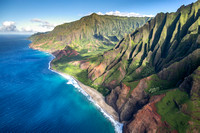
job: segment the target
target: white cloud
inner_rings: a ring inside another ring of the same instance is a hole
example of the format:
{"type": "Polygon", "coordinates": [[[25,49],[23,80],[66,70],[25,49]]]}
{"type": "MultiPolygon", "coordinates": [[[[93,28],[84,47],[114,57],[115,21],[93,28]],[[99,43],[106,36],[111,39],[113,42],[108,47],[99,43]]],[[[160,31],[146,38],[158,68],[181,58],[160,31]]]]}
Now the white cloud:
{"type": "Polygon", "coordinates": [[[108,15],[121,16],[134,17],[154,17],[154,15],[149,15],[141,14],[133,12],[125,12],[115,11],[111,11],[109,12],[104,13],[100,12],[97,12],[98,15],[108,15]]]}
{"type": "Polygon", "coordinates": [[[56,20],[47,21],[42,19],[37,18],[33,18],[33,19],[28,20],[24,22],[22,21],[23,22],[6,21],[0,23],[0,34],[4,33],[8,34],[6,33],[10,33],[13,34],[11,33],[23,34],[23,33],[27,34],[31,34],[39,32],[45,32],[53,30],[55,26],[62,24],[67,21],[65,20],[59,19],[59,22],[58,20],[54,21],[56,20]]]}
{"type": "Polygon", "coordinates": [[[45,28],[50,29],[54,28],[56,25],[52,24],[47,21],[36,18],[32,19],[31,22],[34,22],[39,23],[40,26],[45,28]]]}
{"type": "Polygon", "coordinates": [[[53,29],[56,25],[55,24],[51,24],[50,22],[40,19],[36,18],[30,20],[31,23],[28,25],[21,27],[21,30],[19,31],[24,32],[28,32],[32,33],[41,32],[45,32],[53,30],[53,29]]]}
{"type": "Polygon", "coordinates": [[[21,30],[21,32],[34,32],[34,28],[30,27],[31,26],[25,26],[27,27],[22,27],[21,30]]]}
{"type": "Polygon", "coordinates": [[[0,26],[0,31],[3,32],[17,32],[18,31],[16,26],[15,23],[16,22],[10,21],[4,21],[2,24],[1,28],[0,26]]]}
{"type": "Polygon", "coordinates": [[[28,33],[43,32],[49,31],[53,30],[53,29],[56,25],[50,23],[50,22],[43,20],[35,18],[36,19],[31,19],[29,23],[28,21],[27,23],[23,25],[21,23],[21,26],[16,26],[16,23],[12,21],[4,21],[0,27],[0,32],[7,33],[28,33]]]}
{"type": "Polygon", "coordinates": [[[97,12],[98,15],[106,15],[101,12],[97,12]]]}
{"type": "Polygon", "coordinates": [[[38,23],[42,22],[46,22],[46,21],[36,18],[32,19],[31,18],[31,22],[40,22],[38,23]]]}

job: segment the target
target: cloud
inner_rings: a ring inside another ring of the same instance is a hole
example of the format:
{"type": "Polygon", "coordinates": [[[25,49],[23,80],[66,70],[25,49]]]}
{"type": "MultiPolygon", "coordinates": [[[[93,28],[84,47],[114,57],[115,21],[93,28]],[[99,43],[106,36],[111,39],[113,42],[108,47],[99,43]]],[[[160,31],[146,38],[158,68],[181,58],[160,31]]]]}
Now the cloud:
{"type": "Polygon", "coordinates": [[[35,29],[29,26],[25,26],[27,27],[22,27],[21,30],[21,32],[32,32],[30,33],[34,32],[38,32],[33,30],[35,29]]]}
{"type": "Polygon", "coordinates": [[[29,20],[29,22],[24,23],[26,24],[15,25],[17,24],[13,21],[4,21],[0,27],[0,32],[5,33],[5,32],[8,33],[32,33],[41,32],[45,32],[53,30],[56,25],[44,20],[36,18],[29,20]]]}
{"type": "Polygon", "coordinates": [[[0,31],[3,32],[17,32],[18,30],[15,24],[15,22],[11,21],[4,21],[2,24],[1,28],[0,26],[0,31]]]}
{"type": "Polygon", "coordinates": [[[100,12],[97,12],[98,15],[108,15],[121,16],[134,17],[154,17],[154,15],[146,15],[133,12],[125,12],[115,11],[112,11],[104,13],[100,12]]]}
{"type": "Polygon", "coordinates": [[[32,19],[31,18],[31,22],[34,22],[39,23],[40,26],[48,29],[51,29],[55,27],[55,25],[50,23],[47,21],[36,18],[32,19]]]}
{"type": "Polygon", "coordinates": [[[38,32],[45,32],[53,30],[53,29],[56,25],[50,23],[50,22],[37,18],[32,19],[30,20],[31,24],[26,26],[23,26],[20,31],[23,32],[29,32],[33,33],[38,32]]]}

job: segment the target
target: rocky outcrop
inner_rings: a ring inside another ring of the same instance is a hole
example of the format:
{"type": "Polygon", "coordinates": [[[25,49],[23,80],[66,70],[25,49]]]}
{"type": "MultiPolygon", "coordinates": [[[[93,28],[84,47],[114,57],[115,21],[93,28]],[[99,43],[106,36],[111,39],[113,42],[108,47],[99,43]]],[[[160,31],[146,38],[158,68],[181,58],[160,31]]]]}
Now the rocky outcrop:
{"type": "MultiPolygon", "coordinates": [[[[106,102],[114,108],[119,113],[120,121],[125,124],[124,132],[168,132],[166,129],[169,125],[161,120],[161,116],[156,111],[155,103],[161,100],[164,95],[154,96],[150,96],[157,91],[169,89],[181,85],[184,90],[188,90],[192,85],[197,86],[193,88],[198,88],[199,82],[200,81],[194,82],[192,77],[188,77],[200,64],[200,40],[199,29],[200,3],[199,1],[195,3],[187,6],[183,6],[174,13],[159,13],[156,17],[134,32],[126,36],[111,50],[106,52],[84,68],[88,71],[88,76],[92,81],[96,85],[104,86],[110,89],[110,94],[106,96],[106,102]],[[134,82],[138,82],[137,86],[134,82]]],[[[198,89],[193,89],[196,95],[198,89]]]]}
{"type": "Polygon", "coordinates": [[[80,54],[76,51],[72,49],[68,46],[63,50],[59,50],[53,53],[53,55],[57,56],[56,57],[56,60],[58,60],[64,56],[71,57],[79,55],[80,54]]]}
{"type": "Polygon", "coordinates": [[[149,97],[147,93],[146,93],[144,89],[147,87],[146,80],[147,79],[142,79],[136,87],[136,88],[132,89],[134,90],[132,91],[130,96],[127,101],[123,105],[120,109],[120,120],[123,121],[128,121],[132,118],[133,114],[134,114],[140,109],[147,103],[148,103],[149,97]]]}
{"type": "MultiPolygon", "coordinates": [[[[200,66],[200,0],[187,6],[183,6],[173,13],[160,13],[156,15],[156,17],[140,28],[138,28],[133,33],[125,35],[125,37],[112,49],[100,55],[82,60],[70,62],[70,59],[72,58],[71,55],[76,56],[80,56],[75,52],[71,50],[69,53],[67,50],[58,52],[58,55],[57,63],[62,55],[70,56],[71,58],[67,58],[70,63],[84,70],[85,77],[89,78],[89,83],[100,87],[102,92],[102,89],[108,89],[111,92],[106,96],[106,102],[110,105],[119,113],[119,120],[124,123],[124,132],[137,132],[137,133],[150,132],[150,133],[159,132],[173,132],[172,130],[164,130],[170,126],[169,123],[162,121],[161,116],[157,113],[155,104],[165,97],[165,94],[161,95],[160,94],[165,93],[171,89],[179,87],[182,90],[187,92],[190,96],[188,103],[178,103],[173,99],[170,101],[179,112],[183,112],[192,118],[189,122],[190,127],[196,127],[192,131],[199,131],[196,122],[200,120],[198,114],[200,110],[197,106],[200,100],[200,90],[199,71],[200,69],[198,67],[200,66]],[[195,110],[190,110],[189,107],[192,106],[195,110]]],[[[105,37],[109,38],[107,35],[104,35],[102,28],[99,29],[99,27],[94,31],[93,29],[91,35],[94,35],[95,39],[103,41],[107,40],[105,37]]],[[[81,35],[79,33],[70,34],[70,39],[79,38],[87,38],[86,35],[81,33],[81,35]]],[[[97,16],[94,15],[83,18],[80,21],[91,19],[99,22],[97,16]]],[[[85,27],[86,24],[78,30],[88,31],[85,27]]],[[[54,32],[59,31],[59,26],[55,30],[47,35],[53,34],[54,32]]],[[[65,38],[59,36],[57,39],[65,40],[65,38]]],[[[114,36],[112,39],[117,40],[114,36]]],[[[175,126],[174,128],[180,128],[175,126]]],[[[72,42],[67,42],[67,44],[72,42]]],[[[66,24],[67,27],[69,24],[66,24]]]]}
{"type": "MultiPolygon", "coordinates": [[[[200,2],[198,1],[195,3],[187,6],[183,6],[174,13],[159,13],[156,17],[134,32],[126,36],[111,50],[106,52],[96,60],[96,64],[94,63],[88,69],[89,78],[97,85],[102,85],[109,88],[111,92],[106,98],[107,103],[113,107],[119,114],[121,122],[125,123],[125,130],[123,131],[132,132],[155,132],[158,128],[164,124],[166,127],[166,123],[163,123],[153,107],[155,103],[151,103],[151,94],[159,91],[177,87],[183,82],[184,78],[191,74],[200,64],[200,37],[199,33],[200,11],[200,2]],[[139,80],[139,82],[135,87],[133,83],[139,80]],[[142,118],[142,113],[145,113],[145,118],[142,118]],[[136,129],[132,128],[133,124],[136,129]],[[120,67],[121,71],[118,71],[120,67]],[[129,125],[126,125],[128,121],[129,125]],[[147,111],[151,110],[151,112],[147,111]]],[[[191,83],[191,79],[188,78],[187,82],[191,83]]]]}
{"type": "Polygon", "coordinates": [[[133,116],[134,120],[129,123],[126,126],[125,124],[124,131],[126,133],[146,133],[144,132],[152,133],[156,133],[161,132],[159,133],[167,132],[166,127],[167,129],[169,125],[161,120],[161,116],[156,112],[156,108],[155,104],[162,99],[165,95],[164,94],[162,95],[154,96],[150,98],[149,103],[146,105],[133,116]]]}
{"type": "Polygon", "coordinates": [[[178,62],[173,63],[173,64],[159,72],[158,75],[161,79],[171,81],[169,82],[174,82],[176,85],[179,81],[180,84],[181,80],[182,80],[193,72],[200,64],[200,49],[197,49],[195,50],[190,54],[183,59],[178,62]]]}
{"type": "Polygon", "coordinates": [[[185,89],[183,90],[189,91],[190,89],[189,95],[190,93],[191,101],[191,105],[189,106],[190,105],[183,106],[185,107],[184,109],[184,113],[189,115],[192,119],[189,122],[189,127],[188,132],[190,132],[190,131],[195,133],[200,132],[199,124],[200,122],[200,117],[199,113],[200,111],[200,107],[198,103],[199,103],[200,99],[200,66],[191,74],[193,75],[188,76],[180,86],[180,88],[185,89]],[[190,106],[192,105],[192,109],[193,110],[189,111],[186,110],[190,110],[191,107],[190,106]],[[192,81],[188,82],[188,79],[192,81]]]}
{"type": "Polygon", "coordinates": [[[200,96],[200,66],[191,74],[193,75],[190,75],[184,79],[184,81],[180,84],[179,88],[189,93],[191,97],[195,97],[199,98],[200,96]]]}
{"type": "MultiPolygon", "coordinates": [[[[102,74],[107,74],[104,79],[98,84],[104,84],[113,79],[117,80],[118,77],[114,77],[117,72],[117,68],[121,67],[126,73],[125,78],[130,81],[140,79],[144,77],[148,76],[156,72],[157,73],[175,63],[178,62],[192,53],[196,50],[200,48],[199,41],[200,36],[198,34],[199,32],[197,23],[199,23],[199,1],[197,3],[183,7],[175,13],[170,13],[165,14],[161,13],[157,15],[154,19],[150,21],[133,33],[127,36],[119,42],[113,50],[105,53],[98,61],[100,61],[103,68],[103,70],[101,66],[101,73],[96,76],[96,73],[89,73],[90,77],[95,77],[95,79],[101,78],[102,74]],[[186,20],[185,16],[189,16],[186,20]],[[182,21],[183,18],[186,21],[182,21]]],[[[98,72],[99,66],[94,66],[92,69],[98,72]]],[[[187,74],[189,74],[195,69],[190,66],[192,70],[187,74]]],[[[118,81],[121,82],[123,78],[118,79],[118,81]]],[[[199,56],[194,55],[195,58],[199,56]]],[[[195,53],[198,54],[198,51],[195,53]]]]}
{"type": "Polygon", "coordinates": [[[118,86],[114,89],[111,92],[106,98],[107,103],[117,110],[119,114],[120,118],[121,121],[124,122],[128,121],[131,119],[132,119],[133,114],[137,112],[138,110],[142,108],[142,106],[146,104],[147,103],[149,99],[149,95],[145,92],[145,88],[147,87],[147,83],[148,78],[147,78],[140,80],[140,81],[136,87],[136,88],[133,89],[129,97],[128,94],[131,90],[132,89],[124,84],[123,84],[120,86],[118,86]]]}
{"type": "Polygon", "coordinates": [[[92,69],[90,73],[89,72],[88,76],[93,82],[97,77],[99,77],[104,73],[106,66],[107,65],[102,63],[100,64],[99,65],[94,68],[96,69],[92,69]]]}
{"type": "Polygon", "coordinates": [[[192,74],[185,78],[181,85],[178,87],[182,90],[187,91],[190,96],[191,101],[187,104],[182,105],[182,110],[185,114],[190,116],[191,118],[191,119],[188,123],[189,125],[188,132],[192,132],[196,133],[200,132],[199,124],[200,122],[200,115],[199,117],[200,108],[199,104],[198,104],[200,100],[200,65],[192,74]]]}

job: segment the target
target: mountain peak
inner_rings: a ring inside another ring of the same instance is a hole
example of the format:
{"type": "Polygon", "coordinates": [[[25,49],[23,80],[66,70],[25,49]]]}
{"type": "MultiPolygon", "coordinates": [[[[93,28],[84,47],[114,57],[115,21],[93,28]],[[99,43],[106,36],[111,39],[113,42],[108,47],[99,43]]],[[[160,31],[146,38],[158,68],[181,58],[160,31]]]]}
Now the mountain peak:
{"type": "Polygon", "coordinates": [[[100,16],[96,13],[92,13],[91,16],[100,16]]]}
{"type": "Polygon", "coordinates": [[[94,18],[100,17],[99,16],[99,15],[95,13],[91,13],[93,14],[89,15],[89,17],[94,18]]]}
{"type": "MultiPolygon", "coordinates": [[[[62,50],[67,44],[76,50],[80,50],[85,49],[88,51],[93,51],[97,50],[101,45],[101,47],[105,47],[107,48],[114,45],[118,40],[122,39],[124,34],[126,33],[130,33],[136,28],[141,26],[147,22],[150,18],[147,17],[143,18],[133,18],[127,19],[123,17],[118,17],[115,20],[116,16],[105,16],[103,15],[101,16],[95,13],[90,14],[92,15],[85,16],[81,18],[82,19],[70,23],[66,23],[55,27],[53,31],[52,31],[47,34],[38,34],[31,37],[33,40],[33,45],[41,44],[41,43],[46,45],[50,50],[54,52],[58,50],[62,50]],[[79,45],[77,47],[77,41],[79,45]],[[98,45],[95,44],[100,44],[98,45]]],[[[44,49],[42,45],[38,46],[42,49],[44,49]]]]}

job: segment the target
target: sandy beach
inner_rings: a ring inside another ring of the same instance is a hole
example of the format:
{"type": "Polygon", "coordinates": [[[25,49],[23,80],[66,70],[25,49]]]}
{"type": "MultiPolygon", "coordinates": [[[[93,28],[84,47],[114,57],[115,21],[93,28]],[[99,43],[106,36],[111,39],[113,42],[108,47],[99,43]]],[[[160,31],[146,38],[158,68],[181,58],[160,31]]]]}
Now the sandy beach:
{"type": "MultiPolygon", "coordinates": [[[[117,112],[109,105],[105,102],[105,97],[99,92],[93,88],[89,87],[90,86],[85,85],[79,81],[74,77],[70,75],[60,72],[59,72],[55,70],[50,67],[50,61],[49,64],[49,68],[50,70],[59,74],[68,80],[74,80],[79,87],[80,85],[80,90],[81,88],[84,92],[81,93],[86,93],[90,96],[89,100],[93,102],[103,114],[104,116],[110,120],[115,127],[115,131],[118,133],[122,133],[123,124],[121,123],[119,123],[119,117],[117,112]]],[[[72,84],[74,85],[73,82],[72,84]]]]}
{"type": "Polygon", "coordinates": [[[43,50],[32,48],[29,44],[29,48],[31,48],[40,51],[44,52],[53,56],[52,60],[49,62],[49,66],[48,69],[56,73],[57,73],[62,76],[66,79],[73,79],[84,92],[81,93],[88,93],[86,94],[90,96],[90,98],[89,100],[93,102],[96,107],[100,110],[107,119],[109,119],[114,126],[115,128],[115,132],[118,133],[122,133],[123,125],[123,124],[119,122],[119,117],[117,112],[109,105],[105,102],[105,97],[99,92],[93,88],[89,87],[90,86],[85,85],[79,81],[74,77],[70,75],[60,72],[51,68],[51,62],[55,57],[51,52],[41,51],[43,50]]]}
{"type": "Polygon", "coordinates": [[[85,90],[87,94],[89,94],[92,99],[107,113],[111,115],[116,121],[119,121],[118,113],[110,106],[105,102],[105,97],[100,93],[96,90],[90,87],[85,85],[76,79],[77,78],[72,77],[79,85],[81,88],[85,90]]]}

